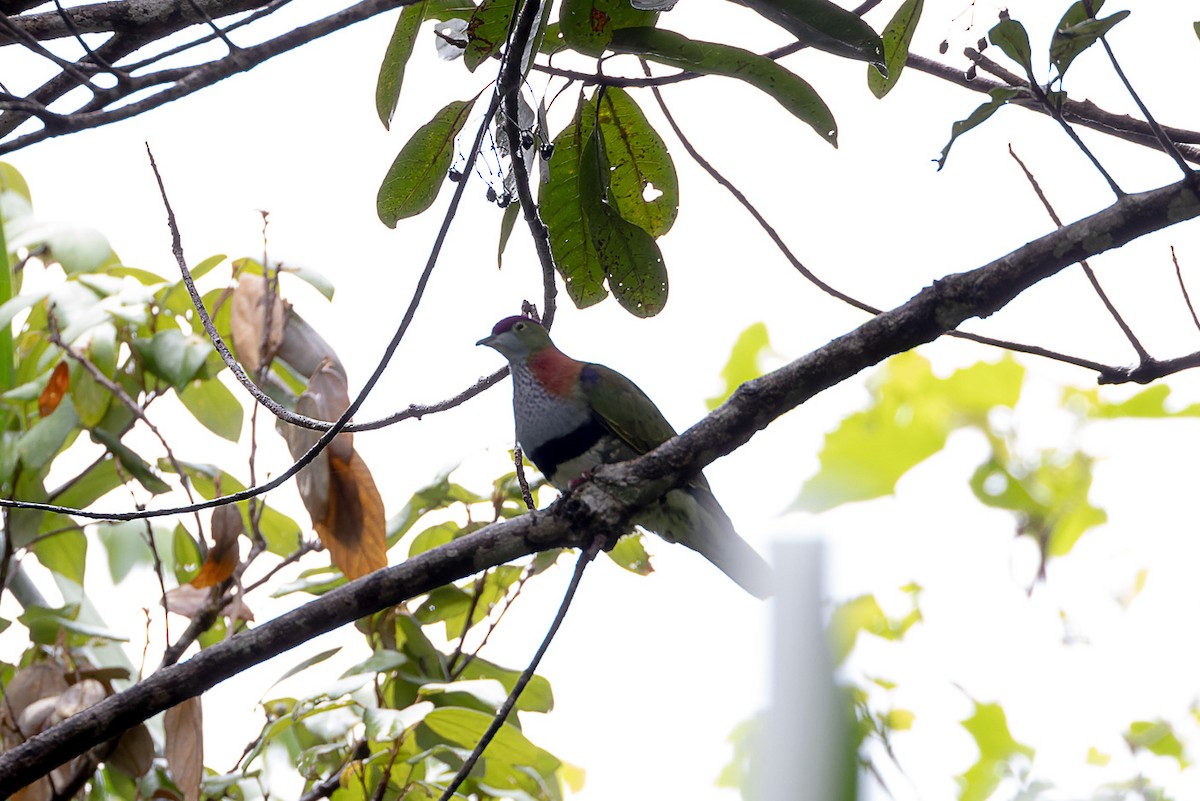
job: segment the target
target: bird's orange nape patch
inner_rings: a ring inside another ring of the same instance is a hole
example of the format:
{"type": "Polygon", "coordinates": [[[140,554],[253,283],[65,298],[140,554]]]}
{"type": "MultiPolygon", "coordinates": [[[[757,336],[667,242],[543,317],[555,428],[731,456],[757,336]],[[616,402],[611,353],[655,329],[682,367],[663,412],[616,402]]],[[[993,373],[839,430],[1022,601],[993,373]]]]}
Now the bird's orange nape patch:
{"type": "Polygon", "coordinates": [[[568,395],[577,386],[579,375],[584,364],[569,357],[553,347],[549,347],[528,356],[528,365],[533,375],[550,395],[562,397],[568,395]]]}

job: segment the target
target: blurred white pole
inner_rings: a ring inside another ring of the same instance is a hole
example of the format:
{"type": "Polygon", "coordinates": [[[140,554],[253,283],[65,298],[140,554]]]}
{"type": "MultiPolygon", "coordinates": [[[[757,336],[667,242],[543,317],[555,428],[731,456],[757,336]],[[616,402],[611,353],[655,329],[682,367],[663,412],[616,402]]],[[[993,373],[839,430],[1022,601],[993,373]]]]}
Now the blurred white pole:
{"type": "Polygon", "coordinates": [[[824,592],[824,544],[815,538],[779,541],[773,550],[777,581],[774,608],[771,704],[768,714],[759,780],[764,801],[848,801],[851,797],[846,782],[852,777],[846,715],[833,680],[832,665],[822,611],[824,592]]]}

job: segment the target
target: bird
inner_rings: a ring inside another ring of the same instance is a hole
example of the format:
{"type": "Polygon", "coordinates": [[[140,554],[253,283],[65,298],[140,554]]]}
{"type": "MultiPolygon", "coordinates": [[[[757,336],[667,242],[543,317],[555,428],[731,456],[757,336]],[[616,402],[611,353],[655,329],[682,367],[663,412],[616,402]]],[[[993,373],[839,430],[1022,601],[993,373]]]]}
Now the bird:
{"type": "MultiPolygon", "coordinates": [[[[633,381],[606,366],[572,359],[557,348],[544,327],[530,317],[512,316],[497,322],[490,335],[476,342],[496,350],[508,360],[513,383],[513,402],[517,441],[525,455],[556,489],[566,492],[583,480],[599,465],[623,462],[648,452],[677,434],[653,401],[633,381]]],[[[684,486],[670,490],[636,517],[633,522],[671,542],[678,542],[698,552],[748,592],[764,600],[771,595],[774,576],[771,567],[737,532],[702,474],[697,474],[684,486]]]]}

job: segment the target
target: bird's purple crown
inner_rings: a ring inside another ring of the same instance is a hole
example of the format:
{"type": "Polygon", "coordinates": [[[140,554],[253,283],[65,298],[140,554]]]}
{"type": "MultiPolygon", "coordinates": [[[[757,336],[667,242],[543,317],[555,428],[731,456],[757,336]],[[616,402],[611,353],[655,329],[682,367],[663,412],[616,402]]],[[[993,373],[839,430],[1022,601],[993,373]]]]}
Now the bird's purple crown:
{"type": "Polygon", "coordinates": [[[537,323],[532,318],[518,315],[508,317],[496,323],[492,331],[492,336],[497,336],[509,330],[518,322],[526,322],[537,323]]]}

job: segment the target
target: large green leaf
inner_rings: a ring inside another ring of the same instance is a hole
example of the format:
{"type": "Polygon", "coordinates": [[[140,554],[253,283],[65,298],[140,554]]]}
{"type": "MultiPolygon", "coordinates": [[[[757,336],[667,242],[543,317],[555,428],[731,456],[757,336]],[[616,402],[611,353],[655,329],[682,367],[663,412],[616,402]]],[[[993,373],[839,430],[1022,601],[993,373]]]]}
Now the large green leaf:
{"type": "Polygon", "coordinates": [[[376,84],[375,100],[377,113],[385,129],[389,129],[391,121],[396,109],[407,63],[412,53],[419,30],[425,15],[426,0],[420,0],[403,8],[397,22],[384,54],[376,84]]]}
{"type": "Polygon", "coordinates": [[[38,559],[46,568],[82,586],[84,581],[87,547],[87,539],[82,531],[77,528],[66,530],[57,530],[53,532],[46,532],[31,546],[38,559]]]}
{"type": "MultiPolygon", "coordinates": [[[[461,672],[461,679],[493,679],[499,681],[506,692],[511,693],[522,671],[505,669],[476,655],[461,672]]],[[[548,712],[552,710],[554,702],[550,683],[542,676],[534,675],[524,688],[514,708],[519,711],[548,712]]]]}
{"type": "Polygon", "coordinates": [[[654,239],[641,228],[626,221],[604,199],[606,192],[603,183],[610,173],[601,138],[594,129],[583,147],[580,187],[591,237],[611,291],[623,308],[640,317],[650,317],[660,312],[665,305],[668,292],[667,275],[661,254],[654,239]]]}
{"type": "Polygon", "coordinates": [[[563,0],[559,18],[561,35],[568,46],[586,55],[601,56],[613,40],[615,31],[626,28],[643,27],[652,27],[657,19],[657,12],[634,9],[628,0],[563,0]]]}
{"type": "Polygon", "coordinates": [[[897,481],[913,467],[942,449],[952,429],[966,425],[985,426],[989,409],[997,406],[1012,407],[1019,397],[1024,370],[1009,358],[993,364],[982,363],[960,370],[943,380],[934,375],[928,360],[912,351],[890,359],[870,382],[871,401],[866,409],[849,415],[826,438],[819,457],[820,471],[805,483],[793,508],[817,513],[845,503],[892,494],[897,481]]]}
{"type": "Polygon", "coordinates": [[[836,147],[837,129],[832,113],[810,84],[770,59],[742,49],[721,44],[691,40],[677,33],[651,28],[632,28],[615,31],[610,48],[617,52],[637,54],[649,59],[685,70],[737,78],[769,94],[800,120],[811,126],[824,139],[836,147]]]}
{"type": "Polygon", "coordinates": [[[93,440],[105,446],[118,460],[123,468],[127,471],[148,491],[154,494],[169,492],[172,488],[156,474],[149,464],[130,448],[122,443],[119,437],[103,428],[98,427],[91,430],[91,436],[93,440]]]}
{"type": "Polygon", "coordinates": [[[195,377],[213,349],[208,339],[194,334],[186,335],[176,329],[156,332],[151,338],[135,338],[132,343],[135,350],[140,355],[147,370],[167,381],[171,386],[179,388],[195,377]]]}
{"type": "Polygon", "coordinates": [[[1200,403],[1191,404],[1176,410],[1168,409],[1167,403],[1172,389],[1164,384],[1155,384],[1122,401],[1109,401],[1100,397],[1100,391],[1096,388],[1085,390],[1074,387],[1065,389],[1063,403],[1070,408],[1078,409],[1092,419],[1189,417],[1200,417],[1200,403]]]}
{"type": "Polygon", "coordinates": [[[515,4],[510,0],[483,0],[471,15],[467,30],[467,44],[463,57],[468,70],[472,72],[484,61],[503,46],[506,41],[515,4]]]}
{"type": "Polygon", "coordinates": [[[69,437],[78,433],[79,419],[73,404],[64,398],[52,414],[37,421],[20,439],[17,448],[22,463],[28,470],[36,472],[51,461],[67,443],[69,437]]]}
{"type": "Polygon", "coordinates": [[[204,380],[193,380],[177,391],[180,401],[199,422],[215,434],[234,443],[239,439],[243,422],[244,409],[234,394],[217,377],[204,380]]]}
{"type": "MultiPolygon", "coordinates": [[[[557,758],[530,742],[521,731],[510,723],[504,723],[488,747],[482,770],[484,784],[499,789],[515,789],[530,784],[527,769],[546,779],[550,779],[562,764],[557,758]]],[[[443,707],[429,711],[421,725],[443,742],[468,749],[473,748],[490,725],[493,716],[477,710],[458,707],[443,707]]]]}
{"type": "Polygon", "coordinates": [[[884,47],[878,35],[855,14],[828,0],[738,0],[745,5],[792,33],[799,41],[821,50],[845,57],[871,62],[882,68],[885,62],[884,47]]]}
{"type": "Polygon", "coordinates": [[[997,87],[988,91],[991,99],[978,107],[965,119],[953,123],[950,139],[944,147],[938,160],[938,171],[943,168],[948,157],[949,151],[954,143],[961,135],[983,123],[1010,100],[1019,95],[1022,90],[1009,87],[997,87]]]}
{"type": "Polygon", "coordinates": [[[581,96],[572,122],[555,138],[549,166],[550,180],[541,186],[539,196],[539,212],[548,230],[551,250],[556,267],[562,276],[567,293],[578,308],[586,308],[608,297],[604,284],[604,271],[592,240],[580,184],[580,173],[584,142],[589,139],[595,122],[595,105],[581,96]]]}
{"type": "Polygon", "coordinates": [[[453,156],[455,139],[466,121],[474,99],[467,101],[453,101],[440,110],[431,121],[417,130],[402,149],[389,169],[380,187],[377,197],[377,214],[388,227],[393,228],[399,220],[421,213],[433,204],[445,178],[453,156]]]}
{"type": "Polygon", "coordinates": [[[890,92],[897,82],[904,68],[912,38],[923,10],[923,0],[905,0],[885,28],[882,37],[886,70],[882,73],[879,69],[868,68],[867,80],[869,88],[877,98],[882,98],[890,92]]]}
{"type": "Polygon", "coordinates": [[[610,168],[608,200],[623,219],[638,226],[657,239],[669,231],[677,216],[679,201],[678,180],[675,167],[665,144],[629,93],[618,87],[609,87],[600,96],[598,103],[598,122],[610,168]]]}
{"type": "MultiPolygon", "coordinates": [[[[1075,58],[1091,46],[1101,37],[1105,35],[1117,24],[1129,16],[1130,11],[1123,10],[1103,19],[1092,18],[1082,0],[1071,5],[1058,24],[1051,41],[1050,52],[1050,61],[1057,68],[1059,79],[1063,76],[1075,58]]],[[[1093,15],[1097,13],[1103,4],[1103,0],[1089,0],[1093,15]]]]}

